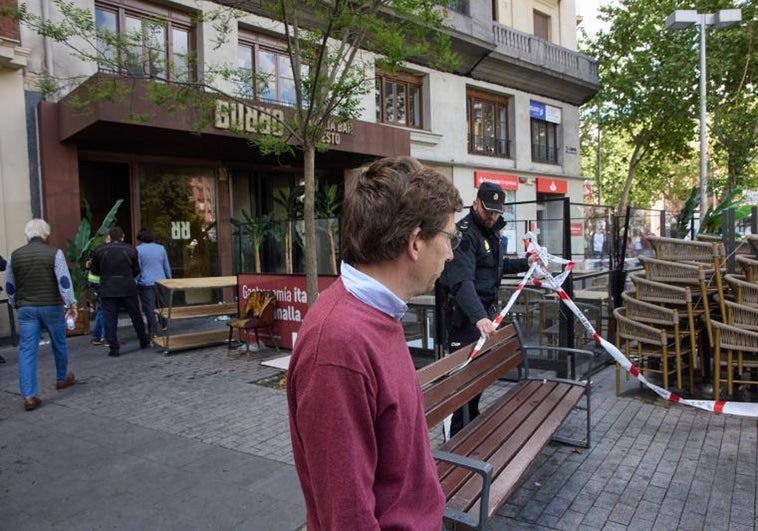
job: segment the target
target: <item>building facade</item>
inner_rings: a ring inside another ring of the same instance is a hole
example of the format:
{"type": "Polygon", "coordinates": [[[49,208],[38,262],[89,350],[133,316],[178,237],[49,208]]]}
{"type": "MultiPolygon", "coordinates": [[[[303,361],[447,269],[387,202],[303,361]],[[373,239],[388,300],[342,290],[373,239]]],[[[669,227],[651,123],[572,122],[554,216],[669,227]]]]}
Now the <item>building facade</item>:
{"type": "MultiPolygon", "coordinates": [[[[125,71],[115,72],[73,56],[69,47],[51,41],[22,26],[0,40],[0,92],[14,102],[12,120],[0,123],[0,145],[15,155],[0,157],[4,231],[0,249],[9,252],[21,242],[23,225],[30,216],[44,216],[53,226],[52,242],[63,247],[87,211],[96,225],[117,199],[125,199],[117,220],[132,240],[140,227],[149,227],[169,251],[175,277],[229,274],[250,268],[235,258],[240,252],[230,219],[261,216],[291,217],[290,202],[302,181],[302,156],[266,156],[238,135],[239,129],[277,135],[269,116],[287,112],[295,90],[279,24],[261,12],[248,14],[220,32],[212,17],[198,16],[218,8],[214,2],[191,0],[74,0],[75,6],[90,11],[99,32],[142,34],[140,43],[130,49],[125,71]],[[247,104],[216,100],[213,120],[198,133],[188,116],[147,102],[141,95],[148,89],[140,77],[161,77],[180,83],[199,79],[219,65],[231,65],[269,76],[265,87],[214,81],[219,89],[251,101],[247,104]],[[82,82],[43,99],[37,84],[44,74],[57,78],[79,78],[82,82]],[[95,101],[85,96],[105,86],[126,88],[127,96],[95,101]],[[23,190],[9,195],[9,180],[23,190]]],[[[342,186],[353,171],[379,156],[411,154],[451,178],[469,205],[481,180],[496,180],[509,192],[512,219],[549,220],[558,204],[550,199],[566,196],[580,204],[583,192],[579,153],[579,107],[599,89],[596,63],[576,51],[575,0],[495,0],[481,3],[456,0],[445,12],[453,45],[462,62],[455,72],[441,72],[422,64],[406,64],[402,71],[386,74],[376,67],[374,91],[362,98],[360,119],[332,127],[326,136],[330,151],[317,154],[317,187],[342,186]]],[[[289,273],[281,238],[270,238],[263,248],[263,270],[289,273]]],[[[30,2],[28,8],[43,19],[62,20],[55,4],[30,2]]],[[[508,225],[509,251],[516,252],[516,240],[528,226],[508,225]]],[[[97,40],[98,53],[112,53],[106,40],[97,40]]]]}

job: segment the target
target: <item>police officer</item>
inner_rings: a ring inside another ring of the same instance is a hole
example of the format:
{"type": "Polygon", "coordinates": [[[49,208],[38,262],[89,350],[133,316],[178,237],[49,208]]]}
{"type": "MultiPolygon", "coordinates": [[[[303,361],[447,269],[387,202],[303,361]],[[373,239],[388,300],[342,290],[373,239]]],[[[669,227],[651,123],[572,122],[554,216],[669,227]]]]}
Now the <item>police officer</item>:
{"type": "MultiPolygon", "coordinates": [[[[446,296],[445,317],[448,335],[448,347],[451,352],[477,340],[483,335],[488,337],[496,331],[492,319],[497,313],[498,291],[502,275],[526,271],[532,259],[510,259],[504,258],[500,242],[499,233],[506,224],[502,216],[505,195],[498,183],[484,182],[480,186],[474,203],[469,213],[456,224],[462,236],[461,244],[454,250],[454,259],[446,264],[444,271],[439,280],[442,289],[438,292],[446,296]]],[[[450,434],[454,434],[464,426],[463,409],[459,409],[453,416],[450,434]]],[[[479,413],[478,406],[480,394],[467,404],[469,420],[473,420],[479,413]]]]}

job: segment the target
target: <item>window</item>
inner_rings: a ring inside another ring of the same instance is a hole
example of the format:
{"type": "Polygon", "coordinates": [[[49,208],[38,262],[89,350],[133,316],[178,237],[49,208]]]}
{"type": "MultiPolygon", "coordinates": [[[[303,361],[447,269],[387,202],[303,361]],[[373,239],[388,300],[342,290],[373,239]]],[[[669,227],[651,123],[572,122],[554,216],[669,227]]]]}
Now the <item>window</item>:
{"type": "Polygon", "coordinates": [[[558,125],[554,123],[549,122],[532,118],[531,121],[531,136],[532,160],[536,162],[542,162],[558,164],[557,133],[558,125]]]}
{"type": "Polygon", "coordinates": [[[470,12],[469,0],[451,0],[448,4],[448,8],[453,11],[469,16],[470,12]]]}
{"type": "Polygon", "coordinates": [[[95,10],[95,20],[97,31],[97,44],[103,58],[99,65],[101,70],[113,72],[123,72],[135,76],[146,76],[177,81],[190,81],[193,77],[191,63],[191,44],[192,34],[191,19],[189,15],[146,4],[129,3],[129,8],[123,7],[117,3],[97,3],[95,10]],[[125,41],[124,57],[118,58],[119,37],[125,41]]]}
{"type": "Polygon", "coordinates": [[[401,74],[390,76],[377,72],[375,80],[376,118],[377,122],[416,128],[422,128],[422,81],[420,77],[407,74],[401,74]]]}
{"type": "Polygon", "coordinates": [[[510,154],[510,143],[508,129],[508,98],[505,96],[471,90],[467,90],[467,109],[468,149],[469,153],[509,158],[510,154]]]}
{"type": "MultiPolygon", "coordinates": [[[[289,54],[283,50],[282,43],[275,41],[268,41],[261,37],[246,36],[245,40],[238,43],[238,67],[244,73],[240,77],[239,95],[244,98],[288,105],[294,105],[296,101],[296,90],[294,76],[289,54]]],[[[306,78],[309,70],[307,65],[303,65],[301,77],[306,78]]]]}
{"type": "Polygon", "coordinates": [[[533,13],[533,21],[534,35],[538,37],[550,41],[550,16],[547,15],[535,10],[533,13]]]}

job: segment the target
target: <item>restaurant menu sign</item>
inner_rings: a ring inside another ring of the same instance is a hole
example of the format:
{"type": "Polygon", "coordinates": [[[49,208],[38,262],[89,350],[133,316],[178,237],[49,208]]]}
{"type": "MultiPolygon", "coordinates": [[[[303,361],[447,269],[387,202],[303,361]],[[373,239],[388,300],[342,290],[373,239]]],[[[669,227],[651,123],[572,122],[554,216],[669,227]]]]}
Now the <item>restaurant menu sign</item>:
{"type": "MultiPolygon", "coordinates": [[[[273,331],[277,344],[283,348],[292,349],[296,340],[298,331],[307,311],[306,276],[300,275],[244,274],[239,274],[238,279],[238,298],[239,312],[243,310],[245,301],[251,292],[255,290],[272,290],[275,294],[277,301],[273,331]]],[[[324,290],[336,280],[337,276],[329,277],[319,276],[318,281],[318,288],[320,292],[324,290]]],[[[269,334],[263,330],[259,330],[260,338],[265,343],[270,344],[269,334]]]]}

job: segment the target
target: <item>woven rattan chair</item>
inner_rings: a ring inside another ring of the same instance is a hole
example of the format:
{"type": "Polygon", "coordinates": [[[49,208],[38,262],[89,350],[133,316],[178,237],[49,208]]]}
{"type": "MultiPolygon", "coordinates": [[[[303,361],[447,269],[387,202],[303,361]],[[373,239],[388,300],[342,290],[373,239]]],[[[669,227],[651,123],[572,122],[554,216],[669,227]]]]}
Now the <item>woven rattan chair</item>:
{"type": "Polygon", "coordinates": [[[279,351],[273,332],[273,327],[275,319],[275,310],[277,301],[274,292],[270,290],[255,290],[250,292],[239,319],[229,322],[229,331],[227,357],[230,353],[234,329],[238,331],[240,342],[244,333],[247,356],[250,360],[249,335],[251,331],[255,334],[256,343],[260,348],[259,329],[267,331],[278,353],[279,351]]]}
{"type": "Polygon", "coordinates": [[[749,282],[734,275],[726,275],[726,279],[734,294],[735,302],[748,306],[754,307],[758,307],[758,283],[749,282]]]}
{"type": "MultiPolygon", "coordinates": [[[[619,348],[637,367],[642,374],[652,373],[661,375],[663,388],[669,388],[669,378],[672,374],[676,375],[677,387],[681,389],[681,358],[673,359],[676,355],[669,350],[670,341],[666,330],[640,323],[626,317],[623,308],[615,308],[614,313],[614,318],[616,322],[616,343],[619,348]],[[653,359],[659,360],[660,367],[654,369],[651,363],[653,359]]],[[[620,366],[616,363],[616,395],[620,395],[620,366]]]]}
{"type": "MultiPolygon", "coordinates": [[[[539,301],[544,299],[545,294],[542,290],[534,288],[524,287],[521,293],[510,310],[508,318],[512,321],[515,316],[521,316],[524,323],[527,328],[531,328],[535,313],[538,309],[539,301]]],[[[498,300],[499,306],[498,310],[502,308],[508,301],[513,292],[516,290],[516,286],[500,286],[498,293],[498,300]]]]}
{"type": "Polygon", "coordinates": [[[713,324],[716,341],[714,356],[714,401],[719,399],[720,384],[724,379],[721,374],[720,367],[725,366],[727,389],[727,393],[731,396],[734,392],[734,384],[749,385],[758,385],[758,380],[743,377],[746,370],[752,372],[758,369],[758,333],[722,323],[714,320],[713,324]]]}
{"type": "Polygon", "coordinates": [[[758,332],[758,308],[747,306],[731,301],[726,301],[727,313],[727,324],[738,327],[740,328],[758,332]]]}
{"type": "MultiPolygon", "coordinates": [[[[686,316],[686,330],[689,332],[691,330],[697,333],[695,326],[695,317],[698,313],[695,310],[691,289],[686,286],[679,286],[648,280],[641,276],[633,273],[630,277],[635,289],[635,298],[638,300],[663,306],[669,308],[676,308],[682,315],[683,320],[686,316]]],[[[706,325],[706,333],[709,330],[706,325]]],[[[703,312],[701,308],[699,313],[703,312]]]]}
{"type": "Polygon", "coordinates": [[[702,264],[673,262],[640,255],[639,259],[645,270],[645,277],[649,280],[666,284],[690,287],[693,294],[700,295],[693,300],[695,315],[703,315],[710,344],[713,345],[713,338],[710,323],[712,313],[710,297],[715,297],[720,313],[716,315],[721,319],[725,315],[724,296],[723,289],[718,288],[723,284],[716,281],[716,270],[702,264]]]}
{"type": "Polygon", "coordinates": [[[751,256],[743,255],[739,255],[735,257],[736,262],[740,265],[744,272],[745,276],[745,280],[749,282],[754,282],[758,281],[758,259],[751,256]]]}
{"type": "MultiPolygon", "coordinates": [[[[678,374],[682,371],[681,362],[683,358],[687,358],[689,391],[695,393],[694,375],[696,344],[696,338],[694,330],[688,329],[686,320],[682,320],[683,315],[675,308],[669,308],[635,299],[631,292],[623,292],[622,297],[624,305],[625,316],[633,321],[656,327],[663,328],[669,332],[670,343],[669,348],[673,346],[678,374]]],[[[678,386],[681,387],[681,381],[678,379],[678,386]]]]}
{"type": "MultiPolygon", "coordinates": [[[[540,345],[544,344],[555,346],[559,344],[559,337],[560,333],[559,318],[560,308],[561,302],[557,299],[544,299],[538,302],[538,336],[540,345]]],[[[596,304],[585,302],[575,301],[576,305],[588,319],[598,333],[602,333],[601,326],[602,324],[600,307],[596,304]]],[[[574,334],[575,338],[575,346],[584,345],[588,343],[594,343],[594,339],[583,325],[579,319],[575,318],[574,334]]]]}
{"type": "Polygon", "coordinates": [[[746,235],[745,239],[752,249],[752,254],[757,257],[758,257],[758,234],[757,234],[746,235]]]}

